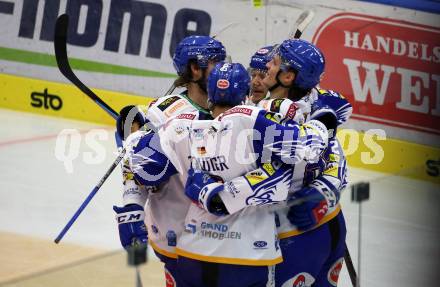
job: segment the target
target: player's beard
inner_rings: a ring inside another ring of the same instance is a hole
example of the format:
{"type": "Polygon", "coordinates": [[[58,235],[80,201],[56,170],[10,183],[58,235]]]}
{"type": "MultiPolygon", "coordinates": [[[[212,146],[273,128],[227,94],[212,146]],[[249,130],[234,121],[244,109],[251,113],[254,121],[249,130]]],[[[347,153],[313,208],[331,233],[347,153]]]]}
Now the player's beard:
{"type": "Polygon", "coordinates": [[[208,80],[207,69],[205,68],[204,67],[202,76],[199,80],[195,81],[199,86],[202,91],[206,94],[207,94],[207,82],[208,80]]]}

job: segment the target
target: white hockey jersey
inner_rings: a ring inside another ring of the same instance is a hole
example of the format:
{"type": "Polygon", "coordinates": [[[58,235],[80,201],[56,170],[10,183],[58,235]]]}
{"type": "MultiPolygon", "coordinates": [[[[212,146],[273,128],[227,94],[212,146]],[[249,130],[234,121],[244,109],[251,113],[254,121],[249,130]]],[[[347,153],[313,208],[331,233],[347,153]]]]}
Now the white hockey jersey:
{"type": "MultiPolygon", "coordinates": [[[[329,221],[339,213],[340,209],[339,201],[340,195],[340,191],[346,187],[346,160],[344,156],[343,151],[336,137],[332,137],[329,142],[329,146],[318,161],[313,163],[300,162],[294,165],[292,183],[290,192],[293,196],[295,191],[299,190],[306,185],[313,186],[323,194],[326,199],[329,208],[326,214],[317,225],[317,227],[329,221]]],[[[315,90],[308,96],[297,102],[293,102],[288,99],[267,99],[260,102],[258,105],[267,110],[279,113],[286,117],[292,118],[299,122],[309,119],[311,114],[320,109],[325,108],[329,108],[335,111],[339,125],[344,123],[348,119],[351,114],[352,110],[351,104],[339,94],[334,91],[320,90],[315,90]]],[[[303,233],[288,221],[286,216],[289,209],[286,202],[282,203],[277,212],[279,220],[278,230],[280,239],[303,233]]],[[[231,212],[235,212],[250,205],[244,199],[251,196],[256,190],[252,188],[247,188],[242,196],[231,198],[227,192],[220,194],[227,208],[231,212]]],[[[238,177],[224,184],[226,192],[231,186],[235,188],[245,186],[254,172],[262,173],[266,178],[271,175],[258,168],[242,177],[238,177]]]]}
{"type": "MultiPolygon", "coordinates": [[[[294,169],[291,190],[291,194],[307,185],[315,187],[326,199],[328,208],[326,215],[318,222],[317,227],[329,221],[338,215],[341,209],[339,202],[340,197],[340,193],[345,187],[347,183],[347,165],[343,150],[337,138],[334,136],[329,139],[328,147],[317,162],[313,163],[303,163],[296,164],[294,169]]],[[[276,99],[268,100],[262,104],[268,110],[280,113],[287,117],[297,116],[290,112],[293,106],[299,105],[302,111],[306,111],[309,113],[304,115],[306,122],[313,113],[320,109],[329,108],[335,112],[337,117],[338,125],[345,123],[352,113],[352,106],[343,96],[336,92],[329,90],[320,89],[318,90],[314,89],[308,96],[297,102],[293,102],[288,99],[276,99]]],[[[299,230],[287,220],[287,214],[290,207],[285,207],[277,211],[279,222],[278,230],[280,239],[300,234],[304,232],[299,230]]],[[[281,204],[287,206],[288,203],[281,204]]]]}
{"type": "MultiPolygon", "coordinates": [[[[315,122],[307,126],[300,126],[293,121],[285,126],[279,124],[280,117],[255,107],[237,106],[225,112],[213,121],[193,121],[197,117],[195,113],[182,114],[166,123],[159,132],[161,147],[179,173],[185,178],[190,167],[199,168],[213,175],[219,176],[224,180],[229,180],[273,161],[301,162],[307,159],[315,159],[326,147],[327,131],[321,123],[315,122]]],[[[192,203],[185,220],[185,231],[177,242],[177,253],[182,256],[204,261],[231,264],[256,265],[272,265],[282,261],[278,243],[275,216],[267,207],[243,209],[234,214],[217,217],[192,203]]],[[[284,175],[285,180],[279,181],[278,191],[267,194],[266,200],[280,201],[285,199],[290,186],[290,171],[284,175]]],[[[238,195],[241,190],[231,190],[231,196],[238,195]]]]}
{"type": "MultiPolygon", "coordinates": [[[[133,173],[131,169],[128,165],[129,158],[133,156],[133,149],[137,144],[141,136],[145,135],[145,132],[136,132],[128,137],[126,141],[126,146],[131,146],[124,160],[123,175],[124,173],[124,191],[123,200],[125,204],[135,203],[141,205],[145,205],[145,223],[148,229],[149,243],[155,251],[162,255],[173,258],[178,258],[175,250],[177,239],[183,231],[184,223],[184,218],[187,213],[190,204],[190,200],[184,195],[184,182],[179,174],[171,176],[168,181],[158,186],[148,186],[142,185],[135,181],[133,173]]],[[[169,95],[158,99],[152,102],[147,110],[146,117],[156,128],[160,128],[168,119],[182,113],[186,113],[200,111],[200,115],[204,117],[210,117],[209,112],[205,110],[193,102],[184,94],[178,95],[169,95]]]]}

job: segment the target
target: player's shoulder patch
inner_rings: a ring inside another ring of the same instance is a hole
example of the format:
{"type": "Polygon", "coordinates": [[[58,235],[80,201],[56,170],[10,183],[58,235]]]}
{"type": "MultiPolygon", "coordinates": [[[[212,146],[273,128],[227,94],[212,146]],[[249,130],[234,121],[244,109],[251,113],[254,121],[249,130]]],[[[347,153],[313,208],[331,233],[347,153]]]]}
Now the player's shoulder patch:
{"type": "Polygon", "coordinates": [[[166,130],[171,126],[178,125],[181,120],[194,120],[198,119],[198,112],[190,112],[186,113],[183,113],[176,116],[172,117],[167,120],[163,126],[163,129],[166,130]]]}
{"type": "Polygon", "coordinates": [[[291,119],[295,119],[296,113],[299,108],[300,107],[296,104],[292,102],[288,107],[286,112],[285,115],[286,117],[291,119]]]}
{"type": "Polygon", "coordinates": [[[270,106],[270,111],[275,112],[280,112],[281,107],[282,103],[286,100],[284,99],[275,99],[273,100],[272,101],[272,102],[270,106]]]}
{"type": "Polygon", "coordinates": [[[284,117],[282,114],[273,112],[266,112],[264,116],[267,119],[276,123],[280,123],[284,117]]]}
{"type": "Polygon", "coordinates": [[[183,113],[175,117],[175,119],[179,119],[194,120],[197,116],[197,114],[195,113],[183,113]]]}
{"type": "Polygon", "coordinates": [[[241,105],[232,108],[223,113],[223,116],[225,116],[233,114],[238,114],[251,115],[252,113],[255,109],[255,107],[241,105]]]}
{"type": "Polygon", "coordinates": [[[165,99],[161,99],[156,102],[155,105],[159,110],[164,111],[179,100],[183,99],[181,96],[177,95],[172,95],[168,96],[163,98],[165,99]]]}
{"type": "Polygon", "coordinates": [[[345,98],[342,94],[332,90],[319,89],[318,91],[320,95],[331,96],[339,98],[345,99],[345,98]]]}

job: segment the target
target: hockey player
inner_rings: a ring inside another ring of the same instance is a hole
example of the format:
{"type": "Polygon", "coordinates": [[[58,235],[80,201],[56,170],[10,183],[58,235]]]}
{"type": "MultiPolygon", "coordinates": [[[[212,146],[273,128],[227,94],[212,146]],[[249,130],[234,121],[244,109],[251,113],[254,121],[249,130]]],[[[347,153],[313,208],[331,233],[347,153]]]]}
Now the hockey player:
{"type": "MultiPolygon", "coordinates": [[[[345,228],[342,214],[338,203],[341,191],[346,185],[345,173],[346,163],[342,150],[336,138],[332,137],[329,143],[329,147],[319,162],[302,166],[295,166],[294,187],[306,186],[294,195],[296,199],[307,198],[304,203],[285,210],[280,215],[281,226],[279,228],[284,262],[278,265],[276,276],[277,286],[309,286],[314,283],[318,286],[335,286],[342,263],[342,257],[344,249],[345,228]],[[324,244],[316,246],[306,242],[318,242],[322,240],[324,244]],[[292,226],[287,219],[291,220],[292,226]]],[[[317,115],[335,130],[334,116],[325,113],[329,110],[337,114],[338,124],[345,122],[351,112],[351,105],[336,92],[320,90],[316,91],[312,89],[319,81],[324,68],[323,56],[316,47],[305,41],[292,40],[283,42],[274,61],[279,61],[278,66],[272,62],[267,66],[273,69],[269,71],[272,81],[265,80],[268,87],[272,89],[271,96],[279,99],[263,100],[259,104],[266,109],[279,112],[288,117],[296,117],[305,111],[317,115]],[[290,71],[292,63],[296,63],[295,72],[290,71]],[[296,102],[286,99],[290,95],[296,102]],[[290,82],[286,81],[286,76],[291,76],[290,82]],[[281,70],[282,63],[285,71],[281,70]],[[294,85],[290,84],[294,78],[294,85]],[[281,56],[284,63],[280,61],[281,56]]],[[[239,186],[249,175],[231,180],[224,184],[224,190],[228,190],[228,186],[239,186]]],[[[240,198],[232,198],[228,203],[227,196],[222,196],[227,209],[233,201],[235,205],[233,212],[240,210],[236,203],[240,198]]],[[[262,57],[258,64],[265,60],[269,61],[268,57],[262,57]]],[[[255,55],[251,60],[251,68],[253,64],[255,55]]],[[[246,207],[244,200],[241,208],[246,207]]]]}
{"type": "Polygon", "coordinates": [[[249,71],[251,78],[251,88],[249,97],[246,103],[250,105],[257,105],[262,99],[266,98],[268,92],[268,88],[264,85],[263,80],[265,78],[267,71],[266,65],[268,61],[274,46],[266,46],[259,49],[251,58],[249,66],[249,71]]]}
{"type": "MultiPolygon", "coordinates": [[[[311,114],[321,114],[321,121],[325,122],[328,129],[332,131],[328,149],[319,163],[305,165],[306,172],[303,180],[299,181],[294,178],[294,184],[306,184],[305,188],[295,194],[295,198],[314,198],[280,213],[280,243],[284,260],[276,269],[276,276],[277,286],[336,286],[338,279],[339,272],[342,266],[345,249],[345,237],[346,233],[345,222],[339,205],[340,191],[346,186],[346,163],[342,149],[336,138],[336,129],[338,125],[346,121],[351,112],[351,105],[337,93],[329,91],[314,89],[319,83],[324,70],[325,64],[324,56],[317,47],[304,40],[285,40],[276,50],[272,59],[268,64],[268,75],[263,81],[269,89],[272,99],[282,99],[287,98],[293,101],[311,101],[311,114]],[[325,113],[327,109],[334,110],[337,115],[337,123],[332,116],[325,113]],[[317,177],[317,170],[323,170],[322,176],[317,177]]],[[[278,102],[280,108],[283,102],[278,102]]]]}
{"type": "MultiPolygon", "coordinates": [[[[294,164],[308,159],[313,160],[325,149],[327,132],[321,122],[313,121],[301,127],[294,122],[287,122],[285,126],[278,124],[280,119],[275,115],[254,107],[241,106],[231,107],[244,101],[249,85],[249,80],[246,70],[239,64],[224,63],[216,66],[209,79],[209,100],[211,112],[216,118],[212,121],[195,121],[199,113],[184,113],[170,120],[159,130],[160,146],[154,146],[154,134],[145,134],[134,148],[130,164],[136,179],[144,185],[159,183],[178,171],[183,178],[187,178],[187,170],[191,167],[195,169],[202,169],[223,180],[227,180],[255,169],[258,165],[273,175],[279,173],[279,178],[261,187],[260,192],[250,201],[259,203],[261,199],[274,202],[285,200],[290,181],[291,170],[284,170],[271,164],[276,161],[294,164]],[[276,188],[269,188],[274,182],[278,184],[276,188]],[[254,136],[254,131],[260,135],[254,136]]],[[[199,203],[191,206],[185,221],[186,231],[179,238],[177,251],[179,255],[178,263],[179,281],[184,286],[265,286],[272,277],[268,267],[281,261],[277,240],[274,214],[264,208],[245,209],[235,214],[218,217],[208,213],[225,214],[226,210],[215,202],[216,188],[207,192],[195,188],[199,203]]],[[[242,190],[234,190],[238,195],[242,190]]],[[[187,185],[193,186],[190,180],[187,185]]],[[[255,178],[261,182],[257,174],[255,178]]]]}
{"type": "Polygon", "coordinates": [[[311,101],[306,101],[304,98],[294,103],[290,100],[271,100],[270,95],[268,96],[269,89],[263,82],[263,81],[267,74],[267,63],[272,59],[274,46],[266,46],[260,49],[250,58],[249,70],[251,77],[251,92],[247,102],[248,105],[258,106],[268,111],[280,113],[285,117],[288,117],[302,123],[305,119],[304,115],[295,112],[300,108],[300,112],[308,116],[311,114],[311,101]]]}
{"type": "MultiPolygon", "coordinates": [[[[190,201],[183,194],[183,184],[178,175],[171,176],[168,181],[156,186],[139,185],[128,165],[128,158],[131,152],[127,152],[127,156],[124,160],[123,170],[124,182],[123,207],[114,207],[118,223],[121,242],[124,247],[131,245],[133,241],[145,242],[147,237],[144,222],[144,217],[148,232],[149,242],[156,254],[165,265],[165,274],[168,286],[176,286],[176,262],[177,254],[175,253],[176,241],[183,229],[183,221],[189,207],[190,201]],[[146,206],[147,196],[149,199],[146,206]]],[[[178,75],[174,85],[178,87],[185,87],[186,91],[181,94],[175,94],[159,98],[151,103],[143,120],[136,116],[141,124],[148,121],[157,128],[163,125],[168,118],[184,113],[199,111],[201,118],[211,117],[207,108],[206,80],[209,72],[216,63],[225,59],[226,51],[222,43],[208,36],[190,36],[183,39],[178,45],[173,57],[173,63],[178,75]]],[[[129,129],[123,129],[125,119],[119,119],[118,128],[122,138],[127,138],[129,129]]],[[[127,146],[137,142],[142,133],[138,132],[131,135],[127,140],[127,146]]]]}

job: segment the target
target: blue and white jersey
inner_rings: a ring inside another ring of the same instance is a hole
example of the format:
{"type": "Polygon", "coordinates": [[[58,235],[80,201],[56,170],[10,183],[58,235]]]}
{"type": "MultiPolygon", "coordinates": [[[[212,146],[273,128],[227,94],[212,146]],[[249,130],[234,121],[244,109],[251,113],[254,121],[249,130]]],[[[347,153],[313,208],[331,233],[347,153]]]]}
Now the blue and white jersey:
{"type": "MultiPolygon", "coordinates": [[[[347,186],[347,163],[341,146],[334,134],[330,137],[328,147],[317,163],[298,164],[294,166],[291,194],[305,186],[316,187],[326,199],[329,208],[326,215],[317,225],[321,225],[335,217],[339,213],[340,209],[339,201],[340,197],[340,192],[347,186]]],[[[306,101],[311,105],[309,110],[303,106],[302,110],[310,113],[305,115],[305,119],[308,120],[317,112],[322,110],[329,109],[336,114],[338,126],[346,122],[351,115],[352,111],[352,106],[342,95],[333,91],[320,89],[312,91],[312,101],[306,101]]],[[[296,227],[290,224],[286,217],[288,208],[278,211],[280,221],[279,232],[280,239],[281,239],[302,233],[296,227]]],[[[266,104],[269,110],[281,113],[288,118],[292,116],[287,112],[290,106],[297,104],[288,99],[280,99],[278,100],[269,100],[266,104]],[[277,101],[276,105],[273,101],[277,101]]]]}
{"type": "MultiPolygon", "coordinates": [[[[335,136],[329,140],[329,146],[321,157],[319,161],[315,163],[299,164],[294,167],[293,172],[293,176],[290,194],[294,196],[295,192],[306,186],[315,188],[326,198],[328,209],[325,216],[318,222],[316,226],[322,225],[337,216],[340,211],[339,198],[340,200],[340,193],[345,187],[347,183],[347,163],[341,146],[335,136]]],[[[282,239],[300,234],[304,231],[297,230],[297,227],[291,224],[287,217],[289,209],[288,202],[279,204],[287,206],[277,211],[279,222],[278,230],[280,239],[282,239]]]]}
{"type": "MultiPolygon", "coordinates": [[[[172,174],[174,169],[179,172],[180,181],[186,182],[187,171],[190,167],[199,168],[226,181],[255,170],[260,165],[265,172],[276,172],[279,168],[272,165],[273,161],[291,163],[317,160],[327,147],[327,131],[321,123],[313,121],[307,125],[301,126],[292,121],[280,124],[281,116],[254,107],[238,106],[227,111],[212,121],[197,121],[195,113],[182,114],[168,121],[158,132],[160,140],[160,153],[165,153],[164,157],[154,155],[142,145],[137,147],[141,154],[136,155],[140,161],[132,161],[132,169],[137,177],[141,170],[154,176],[172,174]],[[157,169],[157,165],[166,161],[167,157],[174,168],[157,169]]],[[[266,208],[243,209],[233,214],[219,217],[212,214],[192,203],[185,219],[185,232],[178,237],[176,250],[179,255],[199,260],[222,263],[252,265],[271,265],[281,262],[281,255],[279,250],[275,220],[275,214],[266,208]]],[[[251,205],[259,205],[264,202],[285,200],[288,194],[291,171],[280,175],[285,180],[279,180],[277,188],[272,190],[266,187],[260,195],[248,199],[251,205]]],[[[230,189],[222,199],[227,201],[229,197],[240,196],[242,190],[230,189]]],[[[137,179],[145,185],[157,184],[166,179],[145,179],[137,179]]],[[[260,180],[259,175],[249,177],[251,182],[260,180]]],[[[154,142],[150,134],[151,139],[144,142],[141,138],[140,143],[154,142]]]]}
{"type": "MultiPolygon", "coordinates": [[[[178,175],[170,176],[159,185],[158,182],[151,181],[149,185],[138,176],[137,181],[128,163],[132,157],[136,147],[145,145],[145,143],[138,144],[139,140],[145,141],[149,136],[144,132],[138,131],[127,138],[125,146],[128,147],[127,155],[124,159],[123,171],[124,179],[124,190],[123,201],[125,205],[133,203],[145,206],[145,221],[148,231],[150,244],[155,251],[165,256],[173,258],[178,258],[175,252],[176,242],[179,236],[183,231],[184,218],[188,210],[191,201],[184,194],[184,183],[178,175]]],[[[210,117],[210,113],[193,102],[184,94],[176,94],[159,98],[151,103],[146,112],[146,118],[158,129],[169,119],[183,113],[198,112],[197,114],[204,118],[210,117]]]]}
{"type": "Polygon", "coordinates": [[[347,121],[351,115],[353,111],[352,105],[343,97],[343,95],[337,92],[330,90],[318,89],[318,97],[316,101],[312,104],[311,111],[312,113],[320,109],[327,107],[333,110],[337,114],[338,125],[341,125],[347,121]]]}
{"type": "MultiPolygon", "coordinates": [[[[329,208],[327,214],[318,224],[318,226],[330,220],[337,215],[340,209],[339,203],[340,193],[345,187],[347,183],[347,163],[341,146],[336,137],[330,137],[328,147],[317,162],[299,162],[292,168],[287,166],[293,172],[292,185],[290,191],[290,195],[307,185],[315,187],[323,194],[327,201],[329,208]]],[[[352,110],[351,104],[339,94],[333,91],[317,90],[313,90],[312,93],[300,101],[294,102],[288,99],[270,99],[261,101],[259,105],[265,109],[274,112],[279,113],[288,118],[294,119],[298,121],[310,120],[314,113],[326,109],[331,109],[333,113],[337,115],[337,124],[339,125],[345,122],[351,114],[352,110]]],[[[252,205],[247,198],[252,198],[263,190],[258,184],[262,181],[261,185],[278,180],[278,175],[273,176],[265,169],[261,167],[254,171],[250,171],[245,175],[231,180],[224,183],[224,187],[225,191],[235,190],[241,190],[240,195],[233,198],[228,198],[225,192],[219,193],[226,205],[227,209],[231,212],[236,212],[245,207],[252,205]],[[255,174],[258,174],[258,180],[255,179],[255,174]]],[[[280,220],[279,233],[280,231],[280,239],[301,233],[296,227],[291,225],[284,213],[287,213],[288,208],[281,208],[278,212],[280,220]]],[[[259,204],[274,203],[260,200],[259,204]]]]}

